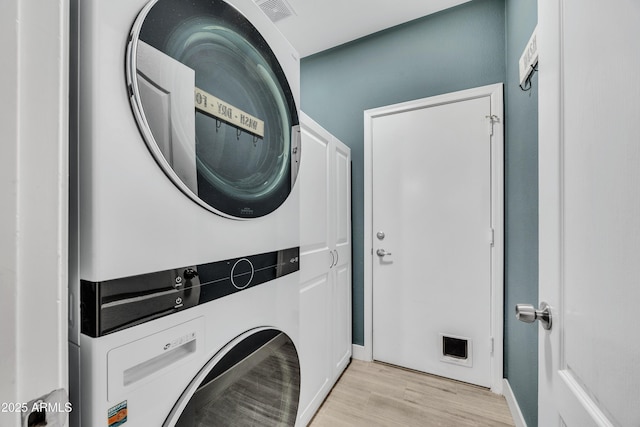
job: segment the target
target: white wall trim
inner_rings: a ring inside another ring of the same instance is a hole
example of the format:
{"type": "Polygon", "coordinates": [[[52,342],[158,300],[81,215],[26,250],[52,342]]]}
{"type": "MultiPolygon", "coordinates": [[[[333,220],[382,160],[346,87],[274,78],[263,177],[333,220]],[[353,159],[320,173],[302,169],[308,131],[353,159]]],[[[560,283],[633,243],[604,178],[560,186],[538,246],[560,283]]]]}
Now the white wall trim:
{"type": "MultiPolygon", "coordinates": [[[[4,203],[0,213],[0,282],[4,296],[0,301],[2,344],[0,374],[0,401],[26,403],[58,389],[68,389],[67,317],[68,174],[69,1],[29,2],[18,0],[3,0],[0,28],[4,64],[0,69],[0,91],[3,97],[0,106],[0,128],[2,135],[0,158],[0,195],[4,203]]],[[[0,425],[18,425],[21,413],[0,413],[0,425]]]]}
{"type": "Polygon", "coordinates": [[[503,327],[504,305],[504,160],[504,130],[503,83],[480,87],[411,101],[377,108],[364,111],[364,282],[364,333],[363,360],[373,360],[373,282],[372,271],[373,267],[372,192],[372,155],[373,151],[372,140],[372,122],[377,117],[420,108],[490,96],[492,114],[498,115],[498,123],[494,127],[494,133],[492,139],[492,195],[493,193],[492,221],[495,232],[495,242],[492,258],[492,335],[494,339],[494,351],[491,368],[491,390],[496,393],[502,393],[503,381],[503,327]]]}
{"type": "Polygon", "coordinates": [[[353,344],[352,349],[352,358],[358,360],[369,362],[373,361],[372,360],[365,346],[357,345],[358,344],[353,344]]]}
{"type": "Polygon", "coordinates": [[[514,394],[506,377],[503,381],[503,394],[507,402],[509,408],[516,427],[528,427],[524,419],[524,418],[514,394]]]}

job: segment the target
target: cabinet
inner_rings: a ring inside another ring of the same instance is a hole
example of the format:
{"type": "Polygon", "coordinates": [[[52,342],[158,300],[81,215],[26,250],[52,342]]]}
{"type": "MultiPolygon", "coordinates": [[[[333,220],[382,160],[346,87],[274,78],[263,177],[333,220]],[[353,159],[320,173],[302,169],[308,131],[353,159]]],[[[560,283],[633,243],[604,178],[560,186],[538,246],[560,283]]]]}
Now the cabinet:
{"type": "Polygon", "coordinates": [[[300,328],[301,390],[298,425],[306,425],[313,416],[350,360],[352,348],[351,263],[351,166],[350,149],[303,113],[301,123],[301,164],[299,176],[301,206],[300,217],[301,230],[300,289],[300,328]]]}

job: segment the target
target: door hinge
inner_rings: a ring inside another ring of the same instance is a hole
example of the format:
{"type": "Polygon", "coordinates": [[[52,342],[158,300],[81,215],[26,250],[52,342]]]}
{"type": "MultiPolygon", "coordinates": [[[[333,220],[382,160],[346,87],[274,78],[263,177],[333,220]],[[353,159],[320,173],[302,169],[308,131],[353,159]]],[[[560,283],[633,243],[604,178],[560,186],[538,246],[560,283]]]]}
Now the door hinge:
{"type": "Polygon", "coordinates": [[[490,354],[493,354],[494,352],[494,338],[492,337],[490,337],[490,354]]]}
{"type": "Polygon", "coordinates": [[[493,136],[493,127],[494,123],[498,123],[500,122],[500,118],[496,115],[489,115],[485,116],[486,120],[487,120],[488,126],[488,132],[489,136],[493,136]]]}
{"type": "Polygon", "coordinates": [[[493,246],[494,246],[495,242],[495,231],[492,227],[490,230],[490,245],[493,246]]]}

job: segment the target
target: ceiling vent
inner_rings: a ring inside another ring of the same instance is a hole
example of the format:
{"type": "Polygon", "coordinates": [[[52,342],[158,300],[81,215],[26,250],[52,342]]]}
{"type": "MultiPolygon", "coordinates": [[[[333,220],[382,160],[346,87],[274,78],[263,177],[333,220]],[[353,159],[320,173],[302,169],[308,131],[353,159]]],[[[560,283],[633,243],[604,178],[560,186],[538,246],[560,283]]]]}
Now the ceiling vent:
{"type": "Polygon", "coordinates": [[[256,0],[256,3],[269,18],[274,23],[290,16],[295,15],[295,13],[291,6],[284,0],[256,0]]]}

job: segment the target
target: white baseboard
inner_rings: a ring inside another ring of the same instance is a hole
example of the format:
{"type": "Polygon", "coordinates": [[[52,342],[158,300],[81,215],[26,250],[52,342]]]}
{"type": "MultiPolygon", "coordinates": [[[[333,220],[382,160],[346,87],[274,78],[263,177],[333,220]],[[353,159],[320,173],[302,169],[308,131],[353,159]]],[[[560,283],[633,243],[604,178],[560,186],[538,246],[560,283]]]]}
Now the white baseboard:
{"type": "Polygon", "coordinates": [[[368,352],[364,346],[353,344],[352,347],[352,358],[355,359],[363,361],[368,361],[368,362],[372,361],[371,357],[369,356],[368,352]]]}
{"type": "Polygon", "coordinates": [[[528,427],[525,421],[519,406],[507,379],[505,378],[503,381],[503,394],[507,402],[509,408],[516,427],[528,427]]]}

